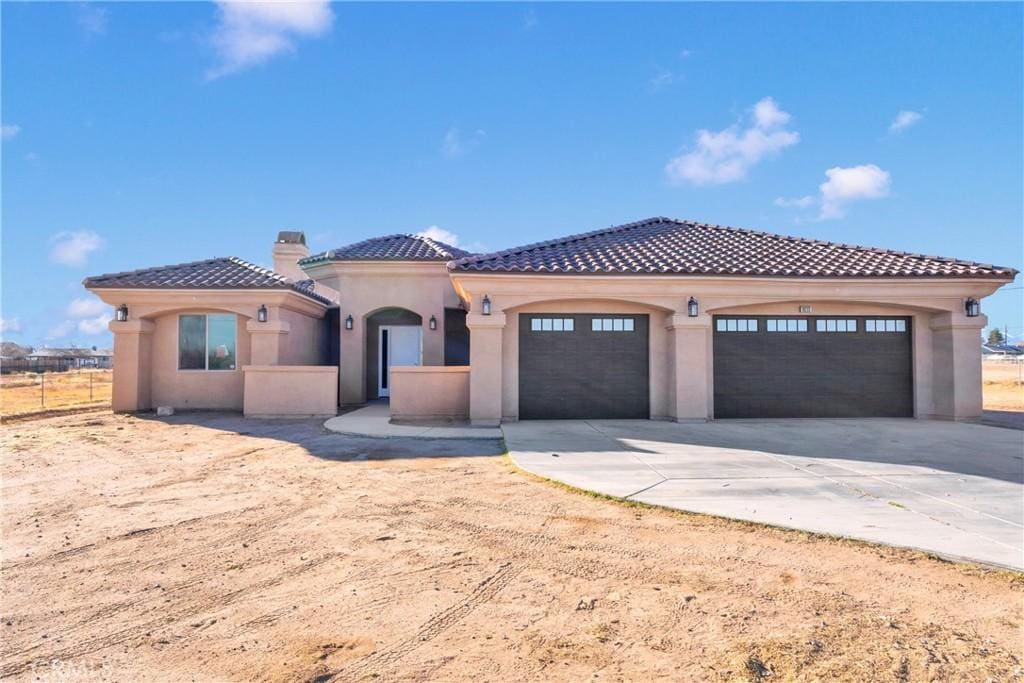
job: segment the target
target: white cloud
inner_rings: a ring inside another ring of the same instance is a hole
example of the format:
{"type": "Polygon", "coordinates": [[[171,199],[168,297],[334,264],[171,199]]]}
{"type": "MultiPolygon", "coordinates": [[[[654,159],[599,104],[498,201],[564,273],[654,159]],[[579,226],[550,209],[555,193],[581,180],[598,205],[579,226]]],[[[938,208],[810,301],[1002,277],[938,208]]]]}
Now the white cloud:
{"type": "Polygon", "coordinates": [[[107,28],[107,9],[86,3],[79,3],[77,10],[77,20],[80,27],[89,35],[101,35],[105,33],[107,28]]]}
{"type": "Polygon", "coordinates": [[[0,138],[7,140],[11,139],[18,135],[21,129],[19,125],[13,124],[2,124],[0,127],[0,138]]]}
{"type": "Polygon", "coordinates": [[[458,235],[450,231],[444,229],[436,225],[432,225],[426,229],[416,234],[424,237],[448,244],[448,245],[458,247],[460,239],[458,235]]]}
{"type": "Polygon", "coordinates": [[[68,316],[75,319],[94,317],[102,314],[107,315],[111,307],[106,304],[94,296],[88,297],[76,298],[68,305],[67,312],[68,316]]]}
{"type": "Polygon", "coordinates": [[[889,126],[889,133],[899,133],[915,125],[923,119],[923,115],[915,111],[901,110],[889,126]]]}
{"type": "Polygon", "coordinates": [[[881,198],[888,195],[891,182],[891,175],[873,163],[845,168],[836,166],[825,171],[828,179],[819,186],[821,197],[821,208],[819,218],[824,220],[842,217],[845,213],[845,205],[852,201],[881,198]]]}
{"type": "Polygon", "coordinates": [[[109,314],[105,313],[93,318],[84,319],[78,321],[77,326],[78,331],[87,335],[97,335],[102,334],[108,330],[108,325],[111,319],[109,314]]]}
{"type": "Polygon", "coordinates": [[[207,79],[212,80],[261,64],[276,55],[295,50],[294,39],[298,37],[317,37],[326,33],[333,23],[334,15],[327,0],[316,0],[263,2],[221,1],[217,2],[219,10],[219,23],[212,36],[212,43],[219,56],[219,63],[207,72],[207,79]]]}
{"type": "Polygon", "coordinates": [[[537,14],[534,9],[530,8],[523,15],[521,23],[523,30],[529,31],[537,27],[539,23],[539,19],[537,14]]]}
{"type": "Polygon", "coordinates": [[[650,85],[654,91],[659,91],[669,86],[677,80],[676,74],[671,70],[660,67],[656,67],[656,73],[650,80],[650,85]]]}
{"type": "Polygon", "coordinates": [[[463,136],[459,128],[452,127],[448,130],[445,135],[442,142],[441,151],[442,155],[449,158],[459,157],[469,153],[482,142],[486,135],[485,131],[478,129],[468,136],[463,136]]]}
{"type": "Polygon", "coordinates": [[[53,244],[50,254],[50,261],[71,266],[80,266],[85,264],[92,253],[101,248],[104,242],[97,233],[90,231],[75,231],[73,232],[62,232],[55,235],[50,240],[53,244]]]}
{"type": "Polygon", "coordinates": [[[12,318],[0,318],[0,333],[16,333],[21,331],[21,325],[20,320],[16,317],[12,318]]]}
{"type": "Polygon", "coordinates": [[[75,326],[74,321],[66,320],[50,328],[44,338],[46,340],[50,340],[62,338],[67,336],[74,330],[75,326]]]}
{"type": "Polygon", "coordinates": [[[766,158],[776,155],[799,141],[799,132],[785,129],[791,118],[790,114],[780,109],[771,97],[765,97],[752,107],[750,124],[742,129],[739,123],[717,132],[703,129],[696,133],[696,146],[694,150],[671,159],[666,165],[665,171],[669,181],[674,184],[688,183],[694,185],[722,184],[737,181],[745,178],[749,169],[766,158]]]}
{"type": "Polygon", "coordinates": [[[782,207],[793,207],[803,209],[813,206],[817,201],[815,197],[809,195],[804,197],[794,198],[787,198],[779,197],[775,199],[773,203],[777,206],[782,207]]]}

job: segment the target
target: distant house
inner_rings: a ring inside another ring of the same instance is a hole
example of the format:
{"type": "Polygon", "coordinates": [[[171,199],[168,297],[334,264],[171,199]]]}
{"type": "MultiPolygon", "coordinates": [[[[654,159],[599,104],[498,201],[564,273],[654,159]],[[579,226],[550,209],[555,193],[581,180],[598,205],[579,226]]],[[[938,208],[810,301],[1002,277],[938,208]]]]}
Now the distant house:
{"type": "Polygon", "coordinates": [[[0,369],[3,373],[20,372],[62,372],[74,369],[93,368],[112,368],[113,353],[110,349],[84,348],[73,347],[67,348],[48,348],[34,349],[5,344],[3,356],[0,360],[0,369]]]}
{"type": "Polygon", "coordinates": [[[1024,349],[1018,346],[1006,344],[1000,344],[982,343],[982,354],[985,359],[1016,359],[1024,357],[1024,349]]]}

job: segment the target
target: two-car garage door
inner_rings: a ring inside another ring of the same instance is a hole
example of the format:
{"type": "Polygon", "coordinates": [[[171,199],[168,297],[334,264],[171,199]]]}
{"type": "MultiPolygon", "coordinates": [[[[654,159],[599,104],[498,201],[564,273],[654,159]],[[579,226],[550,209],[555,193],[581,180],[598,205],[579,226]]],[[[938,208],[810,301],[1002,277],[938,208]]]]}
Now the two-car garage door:
{"type": "MultiPolygon", "coordinates": [[[[904,317],[840,316],[714,316],[713,323],[714,418],[855,417],[908,417],[913,415],[911,319],[904,317]]],[[[528,419],[649,418],[650,412],[649,316],[634,314],[525,313],[519,315],[519,418],[528,419]]]]}
{"type": "Polygon", "coordinates": [[[843,317],[715,316],[714,321],[714,413],[716,418],[772,417],[908,417],[913,415],[912,386],[911,319],[902,317],[843,317]]]}

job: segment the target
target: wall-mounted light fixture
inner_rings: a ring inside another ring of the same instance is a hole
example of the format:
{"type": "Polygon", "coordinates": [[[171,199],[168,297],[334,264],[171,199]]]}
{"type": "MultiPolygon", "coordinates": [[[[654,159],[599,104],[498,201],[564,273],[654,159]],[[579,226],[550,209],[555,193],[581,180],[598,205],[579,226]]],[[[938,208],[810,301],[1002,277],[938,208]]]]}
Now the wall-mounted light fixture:
{"type": "Polygon", "coordinates": [[[484,296],[481,302],[482,308],[482,314],[486,316],[491,315],[491,301],[487,295],[484,296]]]}
{"type": "Polygon", "coordinates": [[[268,312],[266,306],[261,304],[257,312],[257,321],[261,323],[267,322],[268,316],[268,312]]]}
{"type": "Polygon", "coordinates": [[[696,298],[690,297],[687,304],[687,313],[689,317],[697,317],[699,312],[699,307],[696,298]]]}
{"type": "Polygon", "coordinates": [[[432,330],[436,330],[437,328],[437,320],[435,316],[433,315],[432,314],[429,320],[429,329],[432,330]]]}
{"type": "Polygon", "coordinates": [[[116,321],[123,322],[128,319],[128,309],[126,304],[121,304],[116,310],[115,317],[116,321]]]}
{"type": "Polygon", "coordinates": [[[350,313],[345,319],[344,324],[346,330],[352,330],[354,326],[354,322],[353,318],[350,313]]]}
{"type": "Polygon", "coordinates": [[[980,312],[980,303],[976,299],[972,298],[968,298],[965,302],[965,310],[967,317],[975,317],[979,316],[980,312]]]}

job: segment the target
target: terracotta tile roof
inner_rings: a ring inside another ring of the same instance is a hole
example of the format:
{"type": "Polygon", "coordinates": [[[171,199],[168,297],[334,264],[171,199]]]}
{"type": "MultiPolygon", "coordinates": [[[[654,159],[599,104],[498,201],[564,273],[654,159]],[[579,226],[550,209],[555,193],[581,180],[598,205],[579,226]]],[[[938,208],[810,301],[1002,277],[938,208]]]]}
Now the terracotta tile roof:
{"type": "Polygon", "coordinates": [[[301,259],[298,264],[303,265],[326,261],[369,261],[378,260],[401,261],[446,261],[471,256],[471,253],[425,236],[406,234],[394,234],[366,240],[301,259]]]}
{"type": "Polygon", "coordinates": [[[786,236],[744,229],[657,217],[606,229],[455,260],[448,267],[455,272],[550,273],[557,274],[665,274],[798,277],[948,277],[1013,279],[1017,271],[1011,268],[954,259],[786,236]]]}
{"type": "Polygon", "coordinates": [[[87,289],[113,289],[126,288],[149,289],[289,289],[329,305],[331,301],[313,292],[313,280],[294,281],[275,272],[234,257],[220,257],[206,260],[89,277],[82,282],[87,289]]]}

